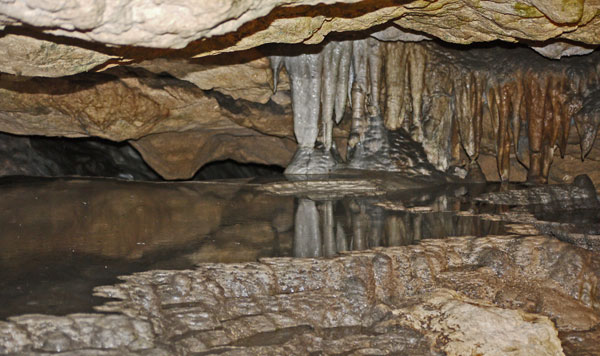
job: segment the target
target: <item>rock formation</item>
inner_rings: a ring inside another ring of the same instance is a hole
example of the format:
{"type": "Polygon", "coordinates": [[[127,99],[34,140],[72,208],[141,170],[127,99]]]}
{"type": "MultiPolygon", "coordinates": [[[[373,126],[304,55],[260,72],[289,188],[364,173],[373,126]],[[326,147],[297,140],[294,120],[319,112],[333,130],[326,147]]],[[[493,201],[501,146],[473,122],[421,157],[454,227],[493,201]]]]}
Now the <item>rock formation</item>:
{"type": "Polygon", "coordinates": [[[287,2],[223,1],[218,7],[200,2],[127,2],[116,0],[105,3],[75,1],[48,7],[33,1],[3,3],[0,7],[0,24],[3,28],[0,68],[0,131],[23,135],[96,136],[118,141],[130,140],[153,168],[166,179],[190,178],[201,165],[219,158],[286,166],[295,150],[293,140],[301,142],[294,162],[311,160],[306,147],[318,144],[316,165],[331,168],[341,158],[330,154],[330,147],[338,147],[342,161],[362,137],[369,117],[381,113],[388,129],[405,128],[424,149],[430,162],[439,170],[465,175],[465,170],[477,173],[480,165],[489,180],[525,179],[538,182],[570,180],[563,165],[551,171],[556,152],[573,162],[577,157],[595,157],[593,146],[597,130],[595,54],[588,55],[599,44],[597,4],[589,1],[555,2],[530,1],[513,3],[482,1],[477,3],[462,0],[405,3],[365,1],[287,2]],[[524,49],[483,47],[466,51],[425,42],[435,39],[462,44],[496,40],[523,43],[549,58],[586,54],[584,58],[558,62],[545,61],[524,49]],[[323,103],[289,96],[289,85],[302,87],[304,82],[320,95],[323,103]],[[271,94],[272,76],[267,60],[270,55],[276,68],[285,61],[288,74],[280,74],[277,94],[271,94]],[[567,147],[572,130],[581,135],[581,151],[577,153],[567,147]],[[345,114],[345,104],[351,104],[351,118],[336,126],[345,114]],[[321,59],[301,69],[302,56],[321,59]],[[308,70],[323,72],[310,80],[299,73],[308,70]],[[290,118],[292,101],[296,109],[296,133],[290,118]],[[201,142],[194,147],[178,143],[192,140],[201,142]],[[572,117],[578,129],[570,130],[572,117]],[[209,151],[225,146],[216,154],[209,151]],[[262,151],[272,151],[269,159],[262,151]]]}
{"type": "Polygon", "coordinates": [[[589,252],[552,239],[538,236],[522,237],[499,237],[428,240],[416,248],[403,247],[367,252],[349,253],[333,259],[266,259],[253,263],[223,264],[204,264],[192,270],[174,271],[153,271],[127,276],[122,284],[97,288],[96,294],[118,299],[99,308],[117,315],[75,314],[60,317],[37,315],[19,316],[0,323],[0,353],[17,353],[95,353],[94,349],[103,349],[106,353],[149,354],[221,353],[230,355],[317,352],[325,354],[338,354],[344,352],[405,352],[414,355],[460,355],[476,353],[488,355],[560,355],[585,350],[586,341],[596,343],[598,334],[593,331],[600,319],[597,308],[598,260],[589,252]],[[467,295],[456,293],[456,289],[467,291],[467,295]]]}
{"type": "Polygon", "coordinates": [[[374,0],[72,0],[66,1],[0,0],[0,175],[39,174],[82,175],[99,169],[124,179],[190,179],[209,162],[228,160],[286,167],[290,180],[247,183],[140,183],[109,180],[2,178],[0,208],[0,304],[0,354],[132,355],[235,354],[597,355],[600,341],[600,228],[595,183],[600,183],[600,90],[599,83],[600,3],[596,0],[418,0],[414,1],[374,0]],[[564,183],[513,190],[506,183],[490,194],[486,185],[432,187],[432,183],[491,180],[564,183]],[[95,156],[70,155],[52,137],[93,139],[77,143],[95,156]],[[67,290],[74,302],[56,308],[51,302],[64,298],[67,290]],[[70,271],[52,280],[53,268],[70,271]],[[293,177],[334,172],[332,177],[293,177]],[[90,268],[89,260],[104,262],[90,268]],[[587,170],[591,178],[576,176],[587,170]]]}

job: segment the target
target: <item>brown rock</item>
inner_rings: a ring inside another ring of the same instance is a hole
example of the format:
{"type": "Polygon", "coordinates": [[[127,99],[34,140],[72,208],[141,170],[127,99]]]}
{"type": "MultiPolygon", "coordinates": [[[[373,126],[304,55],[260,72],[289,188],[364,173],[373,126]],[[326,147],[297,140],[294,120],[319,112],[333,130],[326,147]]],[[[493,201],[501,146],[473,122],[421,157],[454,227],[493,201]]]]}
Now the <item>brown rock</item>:
{"type": "Polygon", "coordinates": [[[189,179],[205,164],[209,162],[231,159],[243,163],[256,163],[286,167],[295,152],[296,144],[293,140],[265,135],[250,129],[238,128],[240,129],[173,132],[149,135],[130,143],[142,154],[145,161],[165,179],[189,179]]]}
{"type": "Polygon", "coordinates": [[[22,35],[12,34],[6,34],[0,38],[0,72],[21,76],[61,77],[89,71],[107,62],[112,57],[106,54],[74,45],[68,45],[22,35]]]}
{"type": "MultiPolygon", "coordinates": [[[[37,78],[22,80],[16,77],[7,77],[0,84],[0,130],[16,134],[78,137],[85,136],[95,136],[117,141],[144,138],[133,144],[140,150],[147,161],[159,174],[172,179],[189,178],[204,164],[213,160],[227,159],[268,164],[287,165],[296,144],[289,139],[293,136],[289,109],[272,102],[264,105],[242,100],[234,100],[218,92],[208,93],[186,81],[158,76],[146,71],[117,68],[105,74],[84,74],[72,77],[51,79],[37,78]],[[197,141],[180,140],[184,134],[197,141]],[[160,147],[163,152],[152,152],[152,146],[160,147]],[[162,133],[170,134],[159,138],[162,133]]],[[[241,92],[247,91],[248,83],[241,78],[241,92]]]]}

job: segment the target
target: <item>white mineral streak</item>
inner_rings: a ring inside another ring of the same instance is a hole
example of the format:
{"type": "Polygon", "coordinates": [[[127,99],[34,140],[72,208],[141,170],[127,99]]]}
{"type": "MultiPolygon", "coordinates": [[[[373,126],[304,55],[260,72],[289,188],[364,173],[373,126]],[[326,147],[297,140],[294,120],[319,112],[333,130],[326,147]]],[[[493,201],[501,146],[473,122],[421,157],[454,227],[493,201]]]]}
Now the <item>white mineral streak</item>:
{"type": "Polygon", "coordinates": [[[396,26],[389,26],[382,30],[371,34],[371,36],[381,41],[390,42],[390,41],[397,42],[395,41],[410,42],[419,42],[425,40],[429,40],[434,39],[428,35],[423,33],[411,32],[404,30],[396,26]]]}
{"type": "Polygon", "coordinates": [[[594,45],[583,45],[571,43],[564,41],[557,41],[545,44],[537,46],[535,45],[529,46],[538,53],[548,58],[559,59],[563,57],[579,55],[585,55],[591,53],[598,47],[594,45]]]}

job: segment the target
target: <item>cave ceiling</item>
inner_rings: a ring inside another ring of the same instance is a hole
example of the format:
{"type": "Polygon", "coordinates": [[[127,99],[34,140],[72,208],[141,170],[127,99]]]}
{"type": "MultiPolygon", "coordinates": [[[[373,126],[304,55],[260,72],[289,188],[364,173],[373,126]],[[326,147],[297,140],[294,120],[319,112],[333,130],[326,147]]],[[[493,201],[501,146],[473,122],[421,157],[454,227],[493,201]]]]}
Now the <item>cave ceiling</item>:
{"type": "Polygon", "coordinates": [[[342,1],[312,0],[295,1],[287,0],[232,0],[210,1],[199,0],[135,1],[121,0],[99,1],[76,0],[52,2],[25,0],[21,1],[1,1],[0,6],[0,27],[4,29],[4,36],[0,37],[1,49],[0,71],[7,73],[34,76],[60,76],[83,72],[112,63],[171,55],[183,57],[204,56],[225,52],[240,51],[271,43],[320,43],[328,33],[366,30],[388,23],[393,23],[407,31],[416,31],[447,42],[465,44],[498,40],[513,42],[529,42],[531,46],[550,57],[586,52],[588,46],[600,44],[600,21],[597,13],[600,8],[600,0],[560,0],[486,1],[480,0],[399,1],[349,0],[342,1]]]}

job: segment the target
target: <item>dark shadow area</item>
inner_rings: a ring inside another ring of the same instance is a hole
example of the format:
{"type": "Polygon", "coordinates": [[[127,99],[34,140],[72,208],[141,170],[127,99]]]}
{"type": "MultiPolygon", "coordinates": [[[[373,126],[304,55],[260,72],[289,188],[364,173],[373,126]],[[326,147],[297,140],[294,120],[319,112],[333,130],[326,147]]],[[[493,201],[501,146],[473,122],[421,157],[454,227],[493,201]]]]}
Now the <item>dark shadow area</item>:
{"type": "MultiPolygon", "coordinates": [[[[128,142],[116,142],[95,138],[72,138],[33,136],[22,136],[0,133],[0,177],[15,176],[28,177],[65,177],[70,176],[114,178],[138,181],[164,181],[161,177],[149,166],[145,162],[140,154],[128,142]]],[[[275,165],[266,165],[251,163],[240,163],[233,160],[224,160],[207,164],[198,171],[192,180],[231,179],[270,177],[280,176],[285,168],[275,165]]]]}
{"type": "Polygon", "coordinates": [[[273,177],[282,176],[284,168],[276,165],[266,165],[251,163],[240,163],[233,160],[225,160],[223,161],[212,162],[205,165],[194,175],[193,180],[235,179],[265,177],[273,177]]]}

